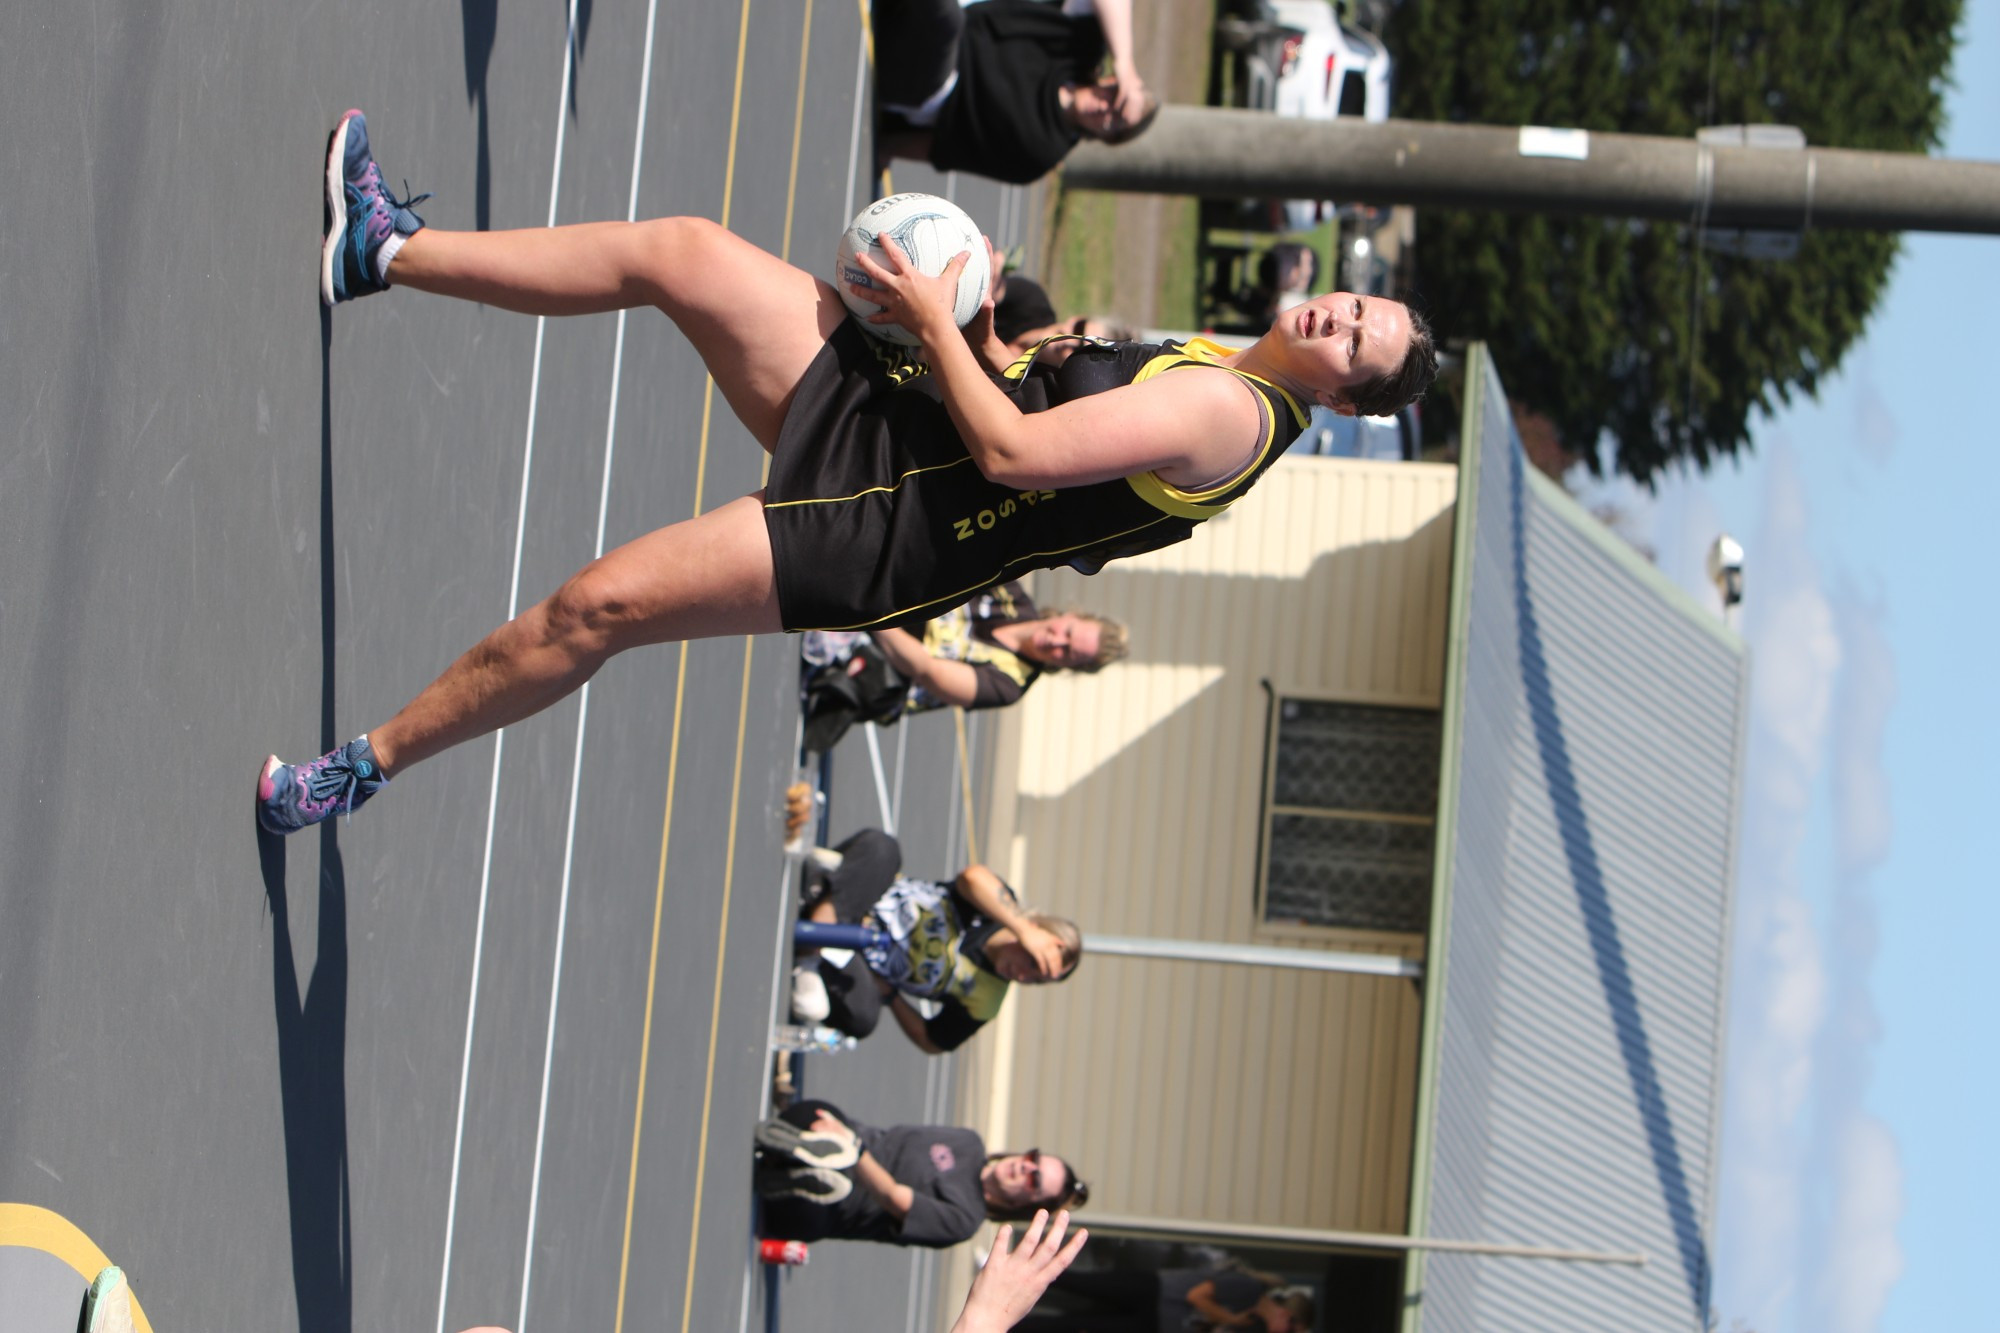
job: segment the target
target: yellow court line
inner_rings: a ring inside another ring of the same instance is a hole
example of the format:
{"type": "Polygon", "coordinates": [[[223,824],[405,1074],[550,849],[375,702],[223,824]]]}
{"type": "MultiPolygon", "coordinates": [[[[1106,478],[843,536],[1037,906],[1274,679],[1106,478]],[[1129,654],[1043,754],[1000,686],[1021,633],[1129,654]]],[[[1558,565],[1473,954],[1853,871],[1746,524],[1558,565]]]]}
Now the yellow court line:
{"type": "MultiPolygon", "coordinates": [[[[683,1305],[682,1331],[686,1333],[690,1322],[696,1260],[701,1230],[708,1136],[713,1104],[713,1084],[730,908],[730,874],[726,870],[724,895],[720,915],[715,983],[696,1162],[696,1174],[683,1305]]],[[[726,228],[730,223],[741,116],[742,96],[749,27],[750,0],[744,0],[741,9],[721,223],[726,228]]],[[[705,480],[706,456],[715,383],[711,374],[705,383],[701,455],[696,490],[698,506],[705,480]]],[[[738,793],[732,788],[732,840],[738,793]]],[[[676,749],[680,740],[677,727],[675,738],[676,749]]],[[[683,645],[683,664],[688,653],[683,645]]]]}
{"type": "Polygon", "coordinates": [[[669,848],[689,645],[682,643],[677,675],[665,806],[662,829],[639,1064],[618,1287],[614,1321],[614,1333],[621,1333],[627,1290],[641,1138],[655,1000],[658,958],[663,916],[665,873],[669,848]]]}
{"type": "MultiPolygon", "coordinates": [[[[669,855],[690,646],[683,641],[677,671],[666,794],[663,817],[638,1075],[617,1297],[613,1333],[622,1333],[628,1283],[637,1185],[664,904],[665,875],[669,855]]],[[[747,43],[749,0],[743,0],[721,222],[726,228],[730,215],[747,43]]],[[[712,420],[713,375],[706,376],[698,449],[693,518],[701,515],[712,420]]],[[[691,1301],[694,1248],[699,1232],[703,1164],[698,1162],[693,1235],[690,1242],[688,1297],[691,1301]]],[[[711,1039],[710,1086],[704,1091],[703,1146],[712,1091],[713,1043],[711,1039]]],[[[726,942],[728,919],[726,896],[721,929],[726,942]]],[[[718,955],[718,995],[721,963],[718,955]]]]}
{"type": "MultiPolygon", "coordinates": [[[[103,1269],[112,1262],[95,1242],[66,1218],[48,1209],[33,1205],[0,1202],[0,1247],[12,1246],[32,1249],[48,1254],[66,1264],[83,1278],[86,1285],[103,1269]]],[[[131,1311],[137,1333],[152,1333],[152,1328],[135,1294],[131,1298],[131,1311]]]]}
{"type": "Polygon", "coordinates": [[[964,708],[953,708],[957,737],[958,758],[965,820],[968,860],[973,863],[979,863],[974,824],[973,803],[969,767],[969,752],[964,708]]]}
{"type": "MultiPolygon", "coordinates": [[[[812,19],[812,0],[805,0],[795,105],[794,132],[792,145],[784,225],[781,242],[780,258],[788,262],[791,242],[802,135],[803,110],[812,19]]],[[[765,467],[768,473],[768,456],[765,467]]]]}

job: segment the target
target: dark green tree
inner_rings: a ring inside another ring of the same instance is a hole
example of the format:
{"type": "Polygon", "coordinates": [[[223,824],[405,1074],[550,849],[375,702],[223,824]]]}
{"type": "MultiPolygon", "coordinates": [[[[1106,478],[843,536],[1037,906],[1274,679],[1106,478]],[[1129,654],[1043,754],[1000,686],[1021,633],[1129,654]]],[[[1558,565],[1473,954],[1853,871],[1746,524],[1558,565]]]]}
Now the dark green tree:
{"type": "MultiPolygon", "coordinates": [[[[1597,464],[1599,439],[1608,435],[1612,465],[1642,481],[1682,459],[1703,468],[1747,445],[1752,406],[1768,414],[1799,390],[1812,395],[1857,338],[1886,283],[1900,243],[1893,233],[1810,232],[1792,261],[1741,260],[1699,248],[1691,225],[1426,209],[1418,227],[1418,295],[1445,339],[1487,339],[1511,396],[1552,420],[1566,448],[1597,464]]],[[[1544,0],[1405,0],[1386,34],[1397,59],[1395,115],[1408,119],[1563,126],[1686,137],[1705,124],[1782,123],[1800,126],[1812,146],[1926,152],[1936,147],[1961,0],[1544,0]]],[[[1434,410],[1457,411],[1446,393],[1434,410]]]]}

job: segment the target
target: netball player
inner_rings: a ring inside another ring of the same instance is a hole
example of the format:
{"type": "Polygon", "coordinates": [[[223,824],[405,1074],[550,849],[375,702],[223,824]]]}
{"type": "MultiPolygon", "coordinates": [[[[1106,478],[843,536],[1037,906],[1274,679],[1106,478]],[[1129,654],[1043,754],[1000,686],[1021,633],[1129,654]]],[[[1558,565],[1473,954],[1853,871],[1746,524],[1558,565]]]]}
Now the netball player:
{"type": "Polygon", "coordinates": [[[611,655],[639,645],[736,634],[916,625],[995,582],[1063,564],[1093,573],[1107,561],[1179,541],[1246,491],[1303,428],[1312,403],[1347,413],[1390,413],[1420,394],[1436,371],[1430,336],[1420,317],[1396,301],[1337,292],[1296,307],[1253,347],[1090,345],[1046,375],[1026,359],[1008,368],[987,309],[963,335],[950,315],[960,258],[941,277],[867,264],[883,314],[922,339],[918,361],[864,334],[832,287],[701,218],[673,218],[480,233],[433,230],[384,188],[359,112],[347,112],[333,133],[327,166],[329,227],[322,258],[322,299],[331,304],[400,286],[534,315],[577,315],[654,305],[692,341],[733,411],[772,458],[767,488],[617,547],[471,649],[389,720],[319,759],[293,766],[270,756],[258,777],[259,816],[267,829],[287,833],[363,803],[392,776],[440,751],[535,713],[579,688],[611,655]]]}

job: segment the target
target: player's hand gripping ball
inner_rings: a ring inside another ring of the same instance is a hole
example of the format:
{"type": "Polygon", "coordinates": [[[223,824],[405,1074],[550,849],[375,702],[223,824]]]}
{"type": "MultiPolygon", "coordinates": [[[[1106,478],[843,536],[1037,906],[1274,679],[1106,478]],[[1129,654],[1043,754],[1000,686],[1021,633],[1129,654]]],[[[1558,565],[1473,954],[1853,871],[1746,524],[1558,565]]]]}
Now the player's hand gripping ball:
{"type": "Polygon", "coordinates": [[[878,265],[893,270],[894,265],[878,241],[884,235],[894,239],[910,263],[927,276],[938,276],[959,253],[968,252],[970,256],[959,276],[953,310],[954,320],[961,329],[975,316],[986,298],[990,276],[990,257],[982,234],[969,215],[951,201],[935,195],[914,192],[896,194],[877,201],[860,212],[840,238],[833,284],[862,329],[877,338],[907,346],[917,346],[920,340],[898,324],[868,322],[882,307],[850,291],[850,285],[873,286],[870,278],[854,258],[864,252],[878,265]]]}

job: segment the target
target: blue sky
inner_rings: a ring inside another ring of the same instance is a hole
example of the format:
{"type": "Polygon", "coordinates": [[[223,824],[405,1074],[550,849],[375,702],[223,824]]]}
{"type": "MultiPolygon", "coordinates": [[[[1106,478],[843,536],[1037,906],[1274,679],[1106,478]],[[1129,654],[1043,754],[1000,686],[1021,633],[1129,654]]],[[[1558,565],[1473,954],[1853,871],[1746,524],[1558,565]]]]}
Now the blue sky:
{"type": "MultiPolygon", "coordinates": [[[[1723,1324],[1768,1333],[1835,1333],[2000,1327],[1987,1275],[2000,1227],[2000,1136],[1991,1129],[2000,1092],[1989,1021],[2000,1012],[2000,867],[1992,769],[2000,748],[2000,710],[1989,687],[2000,652],[1993,586],[2000,489],[2000,237],[1911,236],[1865,339],[1819,396],[1756,426],[1754,455],[1705,477],[1674,476],[1651,498],[1613,487],[1632,534],[1652,544],[1666,573],[1713,603],[1700,563],[1709,540],[1726,529],[1746,545],[1747,591],[1740,626],[1753,651],[1753,683],[1735,933],[1715,1299],[1723,1324]]],[[[1944,154],[2000,162],[2000,0],[1967,0],[1944,154]]]]}

